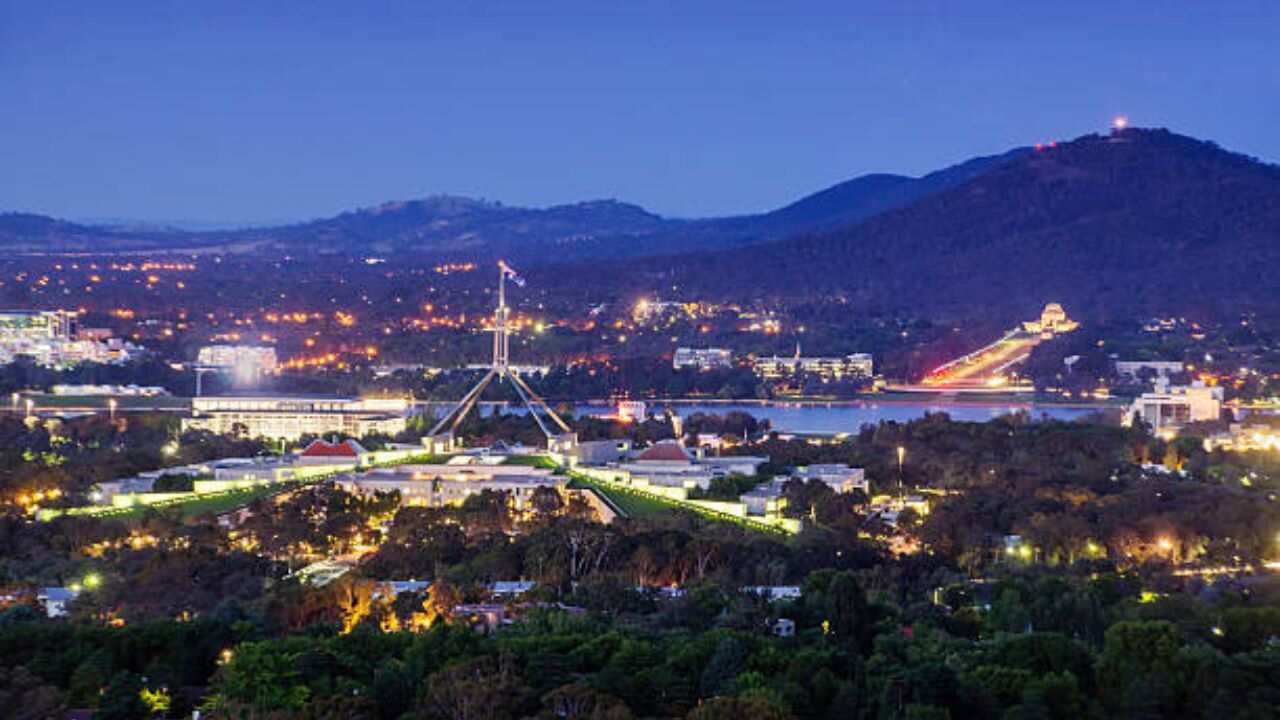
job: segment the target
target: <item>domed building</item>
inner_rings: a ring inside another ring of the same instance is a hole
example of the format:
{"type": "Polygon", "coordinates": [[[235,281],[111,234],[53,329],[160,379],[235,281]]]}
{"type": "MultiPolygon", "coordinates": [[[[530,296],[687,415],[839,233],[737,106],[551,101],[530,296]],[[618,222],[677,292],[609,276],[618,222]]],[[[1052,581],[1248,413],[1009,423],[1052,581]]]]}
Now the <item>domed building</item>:
{"type": "Polygon", "coordinates": [[[1060,303],[1050,302],[1043,308],[1039,321],[1030,321],[1022,323],[1027,333],[1038,333],[1045,337],[1050,337],[1055,334],[1073,331],[1079,327],[1079,323],[1069,318],[1060,303]]]}

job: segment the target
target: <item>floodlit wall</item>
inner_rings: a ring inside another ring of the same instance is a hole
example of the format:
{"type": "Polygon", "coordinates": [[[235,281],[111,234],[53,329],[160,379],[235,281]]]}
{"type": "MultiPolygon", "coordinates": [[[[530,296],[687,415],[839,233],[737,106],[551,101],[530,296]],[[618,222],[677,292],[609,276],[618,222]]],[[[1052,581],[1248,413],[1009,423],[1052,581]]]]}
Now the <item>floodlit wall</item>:
{"type": "Polygon", "coordinates": [[[193,492],[174,492],[170,493],[127,493],[117,494],[112,497],[112,506],[119,508],[126,508],[138,505],[147,505],[196,497],[197,493],[193,492]]]}
{"type": "Polygon", "coordinates": [[[747,517],[746,503],[734,501],[698,500],[687,500],[691,504],[708,510],[738,517],[747,517]]]}

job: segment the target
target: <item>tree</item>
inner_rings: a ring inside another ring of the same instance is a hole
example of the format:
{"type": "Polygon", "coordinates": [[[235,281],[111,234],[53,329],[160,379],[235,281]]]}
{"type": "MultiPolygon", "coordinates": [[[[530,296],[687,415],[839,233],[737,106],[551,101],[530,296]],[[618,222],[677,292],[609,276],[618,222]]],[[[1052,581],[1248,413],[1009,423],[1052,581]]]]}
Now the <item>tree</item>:
{"type": "Polygon", "coordinates": [[[718,643],[701,676],[700,693],[703,697],[712,697],[734,691],[733,682],[746,668],[747,652],[742,642],[733,636],[726,636],[718,643]]]}
{"type": "Polygon", "coordinates": [[[852,572],[844,571],[820,570],[809,575],[804,584],[804,595],[806,607],[812,607],[819,615],[824,627],[829,635],[859,651],[865,651],[869,646],[873,624],[865,593],[852,572]]]}
{"type": "Polygon", "coordinates": [[[427,597],[423,603],[426,619],[428,629],[439,622],[449,623],[451,619],[453,608],[460,604],[462,600],[461,594],[455,586],[444,578],[437,578],[428,589],[427,597]]]}
{"type": "Polygon", "coordinates": [[[742,720],[748,718],[755,720],[791,720],[793,716],[783,709],[760,697],[717,697],[703,702],[687,714],[687,720],[742,720]]]}
{"type": "Polygon", "coordinates": [[[542,703],[550,717],[565,720],[631,720],[633,716],[629,708],[620,699],[578,683],[573,683],[558,687],[543,697],[542,703]]]}
{"type": "Polygon", "coordinates": [[[531,693],[516,671],[514,660],[510,655],[503,654],[497,657],[482,657],[457,663],[431,675],[428,681],[429,690],[425,700],[433,710],[449,720],[511,720],[520,716],[529,703],[531,693]]]}
{"type": "Polygon", "coordinates": [[[538,517],[542,519],[550,518],[559,514],[565,506],[564,500],[558,491],[554,488],[546,486],[537,486],[530,497],[530,503],[538,517]]]}
{"type": "Polygon", "coordinates": [[[1177,627],[1166,621],[1122,621],[1111,626],[1106,632],[1104,647],[1098,661],[1098,677],[1104,701],[1112,711],[1120,711],[1138,704],[1155,706],[1173,710],[1176,704],[1174,689],[1179,687],[1176,657],[1183,643],[1177,627]]]}
{"type": "Polygon", "coordinates": [[[115,675],[103,694],[97,711],[93,717],[105,720],[134,720],[147,717],[152,713],[141,697],[142,683],[136,675],[126,672],[120,672],[115,675]]]}
{"type": "Polygon", "coordinates": [[[236,648],[232,661],[224,667],[216,685],[215,705],[226,704],[247,706],[261,712],[280,711],[295,711],[304,707],[311,694],[297,667],[296,658],[300,651],[311,644],[305,638],[297,638],[285,643],[257,642],[244,643],[236,648]]]}
{"type": "Polygon", "coordinates": [[[65,711],[64,693],[54,686],[46,684],[22,665],[11,669],[0,677],[0,716],[14,720],[42,720],[46,718],[61,717],[65,711]]]}

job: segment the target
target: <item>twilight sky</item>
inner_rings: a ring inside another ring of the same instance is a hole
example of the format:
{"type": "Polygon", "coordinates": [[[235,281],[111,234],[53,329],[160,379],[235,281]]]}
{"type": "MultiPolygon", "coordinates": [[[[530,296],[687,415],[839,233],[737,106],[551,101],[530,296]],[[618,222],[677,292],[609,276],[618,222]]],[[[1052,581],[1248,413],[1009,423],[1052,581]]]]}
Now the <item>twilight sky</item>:
{"type": "Polygon", "coordinates": [[[980,154],[1103,130],[1112,116],[1126,113],[1135,125],[1164,126],[1272,161],[1280,160],[1280,2],[987,2],[838,1],[834,2],[613,2],[355,2],[43,2],[0,0],[0,208],[81,218],[264,222],[330,215],[354,207],[439,193],[474,195],[510,204],[545,205],[612,196],[678,217],[766,210],[854,175],[879,171],[919,174],[980,154]]]}

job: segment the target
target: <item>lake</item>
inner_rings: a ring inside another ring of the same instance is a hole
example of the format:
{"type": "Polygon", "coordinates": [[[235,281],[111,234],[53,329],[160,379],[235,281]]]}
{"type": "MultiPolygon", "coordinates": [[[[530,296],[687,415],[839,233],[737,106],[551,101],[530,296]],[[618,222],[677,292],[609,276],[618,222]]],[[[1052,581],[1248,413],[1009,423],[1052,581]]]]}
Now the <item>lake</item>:
{"type": "MultiPolygon", "coordinates": [[[[927,413],[946,412],[953,420],[981,422],[1024,410],[1036,419],[1074,420],[1106,408],[1102,406],[1044,404],[1022,402],[897,400],[885,401],[866,400],[840,403],[730,402],[718,403],[656,401],[647,402],[648,413],[660,412],[668,407],[683,418],[698,412],[721,415],[734,411],[741,411],[769,421],[773,429],[783,432],[822,434],[844,432],[857,432],[864,424],[875,424],[887,420],[903,422],[921,418],[927,413]]],[[[575,406],[579,414],[603,415],[612,412],[612,407],[603,403],[585,403],[575,406]]]]}

